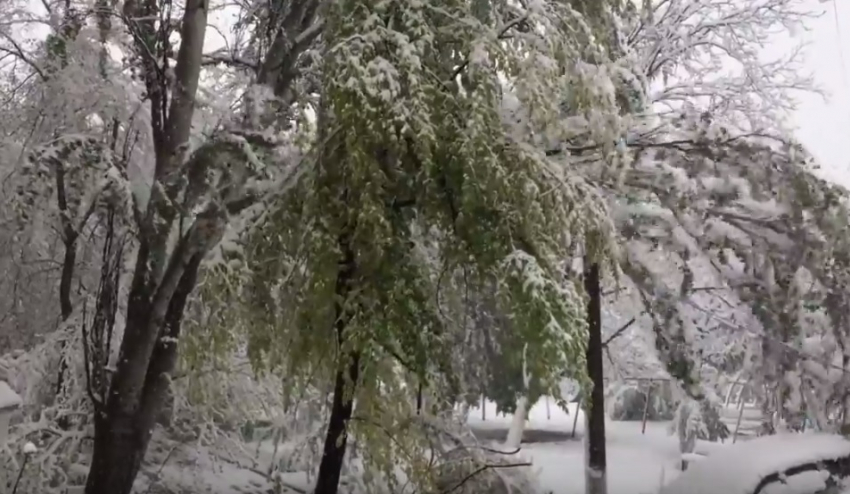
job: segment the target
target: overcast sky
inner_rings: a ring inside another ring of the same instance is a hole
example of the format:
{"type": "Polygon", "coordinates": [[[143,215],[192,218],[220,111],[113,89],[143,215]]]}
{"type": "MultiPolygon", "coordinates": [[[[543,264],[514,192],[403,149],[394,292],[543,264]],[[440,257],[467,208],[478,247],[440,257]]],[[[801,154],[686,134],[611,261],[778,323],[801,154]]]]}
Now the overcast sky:
{"type": "MultiPolygon", "coordinates": [[[[827,101],[816,95],[799,95],[799,109],[793,119],[798,128],[797,136],[804,143],[820,162],[825,176],[850,188],[850,81],[850,13],[850,0],[826,0],[807,0],[812,10],[825,11],[824,15],[810,23],[808,32],[801,32],[797,38],[811,43],[806,52],[806,67],[814,76],[818,84],[830,93],[827,101]]],[[[779,40],[773,50],[787,49],[791,44],[785,40],[779,40]]]]}

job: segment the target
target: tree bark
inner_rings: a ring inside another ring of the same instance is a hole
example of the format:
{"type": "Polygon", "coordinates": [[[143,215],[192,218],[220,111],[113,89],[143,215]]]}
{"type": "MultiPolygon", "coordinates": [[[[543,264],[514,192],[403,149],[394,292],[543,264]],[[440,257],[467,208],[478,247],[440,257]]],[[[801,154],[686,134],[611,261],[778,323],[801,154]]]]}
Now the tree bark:
{"type": "Polygon", "coordinates": [[[527,419],[528,405],[528,400],[526,396],[522,396],[517,399],[516,406],[508,433],[504,445],[507,450],[516,450],[520,448],[524,431],[525,424],[527,419]]]}
{"type": "MultiPolygon", "coordinates": [[[[73,278],[75,271],[77,255],[77,244],[78,234],[70,220],[66,195],[65,172],[63,163],[57,162],[55,166],[57,197],[57,201],[60,213],[60,220],[62,227],[62,240],[64,251],[59,289],[59,296],[61,319],[63,323],[69,319],[73,311],[72,296],[71,298],[73,278]]],[[[61,395],[64,384],[67,365],[64,352],[67,343],[63,340],[60,344],[59,366],[56,387],[56,394],[57,398],[61,395]]],[[[66,429],[68,425],[67,418],[62,418],[59,424],[60,428],[66,429]]]]}
{"type": "MultiPolygon", "coordinates": [[[[141,62],[151,113],[151,125],[156,164],[154,172],[155,183],[146,210],[137,212],[140,243],[129,296],[125,331],[116,371],[95,417],[95,437],[92,464],[86,486],[85,494],[129,494],[144,457],[158,414],[169,395],[171,374],[177,362],[177,340],[187,299],[195,286],[201,261],[225,222],[221,209],[235,206],[229,203],[210,208],[196,217],[189,232],[172,252],[168,247],[168,235],[179,213],[173,206],[183,184],[173,179],[185,161],[202,61],[208,4],[205,0],[186,0],[183,14],[173,83],[161,79],[154,59],[166,58],[157,44],[159,33],[154,20],[161,2],[157,0],[124,1],[124,16],[138,35],[134,37],[136,52],[141,62]]],[[[267,54],[264,68],[274,67],[276,71],[258,74],[257,83],[272,87],[278,96],[285,92],[296,73],[284,78],[280,71],[291,71],[292,67],[274,65],[267,60],[294,59],[321,31],[321,24],[316,22],[318,0],[295,0],[281,24],[278,37],[296,37],[296,43],[287,50],[284,46],[267,54]]],[[[329,436],[340,428],[344,431],[354,402],[341,393],[335,393],[334,419],[329,428],[329,436]]],[[[340,338],[347,321],[338,319],[336,323],[340,338]]],[[[357,365],[346,374],[357,381],[357,365]]],[[[330,461],[324,471],[334,470],[330,461]]],[[[358,364],[358,355],[350,360],[358,364]]]]}
{"type": "Polygon", "coordinates": [[[95,422],[96,430],[109,430],[108,434],[95,432],[94,451],[85,490],[85,494],[127,494],[131,492],[134,481],[139,469],[144,453],[139,446],[138,433],[134,416],[121,413],[114,409],[108,409],[102,414],[96,415],[95,422]]]}
{"type": "MultiPolygon", "coordinates": [[[[63,262],[59,290],[61,320],[63,323],[69,319],[73,311],[71,296],[73,278],[76,265],[77,250],[76,245],[76,237],[69,239],[66,236],[63,240],[65,251],[63,257],[63,262]]],[[[64,340],[60,343],[59,366],[56,384],[56,394],[57,400],[61,395],[65,381],[65,374],[67,370],[67,364],[64,353],[66,345],[64,340]]],[[[66,429],[68,425],[67,418],[63,417],[59,422],[60,428],[66,429]]]]}
{"type": "Polygon", "coordinates": [[[784,479],[807,472],[815,472],[825,470],[830,473],[833,478],[832,480],[846,478],[850,473],[850,458],[846,457],[840,457],[840,458],[808,463],[790,468],[781,472],[774,472],[764,476],[753,491],[753,494],[761,494],[769,484],[780,482],[784,482],[784,479]]]}
{"type": "Polygon", "coordinates": [[[337,372],[335,382],[332,408],[316,485],[314,494],[337,494],[345,455],[347,448],[347,435],[348,423],[352,416],[353,410],[353,396],[350,387],[354,386],[359,376],[360,355],[354,352],[347,370],[341,369],[337,372]]]}
{"type": "Polygon", "coordinates": [[[588,295],[588,303],[587,318],[589,335],[586,356],[588,374],[593,384],[588,403],[587,423],[586,494],[607,494],[606,469],[606,449],[604,401],[603,346],[602,344],[600,267],[597,263],[590,264],[585,258],[585,289],[588,295]]]}
{"type": "Polygon", "coordinates": [[[139,425],[143,435],[143,445],[147,446],[157,418],[162,416],[163,411],[167,413],[169,422],[172,408],[166,401],[171,398],[171,375],[176,367],[178,359],[179,339],[181,335],[182,321],[186,305],[197,282],[198,275],[203,258],[203,254],[195,254],[187,266],[185,271],[171,300],[166,316],[163,334],[154,350],[145,380],[145,386],[142,393],[141,407],[139,413],[140,421],[139,425]]]}
{"type": "Polygon", "coordinates": [[[120,399],[108,399],[104,412],[96,415],[95,444],[92,463],[86,487],[86,494],[125,494],[129,493],[140,468],[154,429],[157,413],[161,410],[170,389],[171,375],[176,366],[178,354],[178,343],[185,306],[195,286],[203,255],[197,253],[189,262],[171,299],[165,318],[164,330],[156,343],[145,372],[144,385],[136,408],[123,407],[120,399]]]}
{"type": "Polygon", "coordinates": [[[522,439],[527,418],[529,405],[528,395],[530,387],[530,377],[527,366],[527,349],[528,345],[526,344],[523,349],[522,356],[522,364],[523,394],[518,398],[513,416],[512,422],[506,438],[505,447],[510,450],[516,450],[521,447],[522,439]]]}
{"type": "MultiPolygon", "coordinates": [[[[183,160],[184,148],[190,134],[196,91],[198,87],[207,17],[206,0],[187,0],[182,18],[180,46],[176,57],[175,74],[169,110],[165,111],[167,89],[155,70],[148,66],[144,72],[146,85],[151,103],[151,121],[156,159],[154,177],[158,186],[154,186],[145,212],[139,214],[140,243],[131,285],[124,336],[121,342],[118,363],[108,393],[95,416],[95,436],[92,463],[85,489],[85,494],[129,494],[146,452],[153,428],[155,414],[161,406],[167,386],[167,377],[176,362],[176,343],[162,339],[172,328],[166,327],[179,305],[178,322],[182,316],[181,289],[188,296],[194,287],[197,268],[192,269],[193,262],[199,263],[209,246],[205,245],[204,234],[211,229],[212,218],[198,216],[187,234],[179,240],[176,248],[169,253],[168,235],[177,213],[172,204],[175,193],[172,176],[183,160]]],[[[150,65],[150,54],[158,55],[153,44],[158,34],[148,14],[158,7],[155,0],[142,2],[125,2],[124,12],[141,34],[135,39],[137,51],[146,65],[150,65]]]]}
{"type": "Polygon", "coordinates": [[[350,244],[350,235],[345,230],[339,237],[338,243],[342,256],[335,286],[336,305],[334,322],[338,346],[342,355],[335,379],[331,412],[314,494],[337,494],[347,446],[348,423],[352,417],[354,402],[354,393],[359,378],[360,364],[360,354],[355,351],[346,351],[344,347],[346,331],[352,315],[351,310],[347,307],[356,271],[355,256],[350,244]]]}

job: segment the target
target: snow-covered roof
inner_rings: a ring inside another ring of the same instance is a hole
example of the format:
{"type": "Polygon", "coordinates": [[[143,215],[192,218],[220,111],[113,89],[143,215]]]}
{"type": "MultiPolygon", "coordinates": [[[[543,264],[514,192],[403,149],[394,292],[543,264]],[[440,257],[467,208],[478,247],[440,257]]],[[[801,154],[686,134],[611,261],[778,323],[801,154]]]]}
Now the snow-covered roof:
{"type": "Polygon", "coordinates": [[[721,448],[703,460],[690,464],[688,470],[662,488],[660,494],[751,494],[765,476],[786,471],[794,467],[819,461],[835,460],[844,457],[850,457],[850,441],[839,435],[820,433],[785,433],[762,437],[721,448]]]}
{"type": "Polygon", "coordinates": [[[13,391],[5,381],[0,381],[0,411],[16,408],[21,405],[22,401],[19,395],[13,391]]]}

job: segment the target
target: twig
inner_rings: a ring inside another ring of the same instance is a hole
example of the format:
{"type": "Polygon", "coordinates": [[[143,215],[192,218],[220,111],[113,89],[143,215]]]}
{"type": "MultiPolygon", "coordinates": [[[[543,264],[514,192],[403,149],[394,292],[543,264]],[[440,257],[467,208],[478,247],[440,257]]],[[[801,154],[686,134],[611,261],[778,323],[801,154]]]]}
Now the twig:
{"type": "Polygon", "coordinates": [[[16,494],[25,468],[28,462],[31,455],[25,453],[23,462],[19,471],[14,485],[11,494],[16,494]]]}
{"type": "Polygon", "coordinates": [[[161,464],[155,476],[156,480],[150,483],[144,494],[148,494],[156,483],[161,479],[161,475],[163,470],[173,454],[178,448],[185,443],[181,442],[172,447],[161,464]]]}
{"type": "Polygon", "coordinates": [[[618,337],[634,323],[636,322],[636,318],[634,317],[626,323],[613,334],[602,343],[602,348],[607,348],[608,344],[613,340],[618,337]]]}

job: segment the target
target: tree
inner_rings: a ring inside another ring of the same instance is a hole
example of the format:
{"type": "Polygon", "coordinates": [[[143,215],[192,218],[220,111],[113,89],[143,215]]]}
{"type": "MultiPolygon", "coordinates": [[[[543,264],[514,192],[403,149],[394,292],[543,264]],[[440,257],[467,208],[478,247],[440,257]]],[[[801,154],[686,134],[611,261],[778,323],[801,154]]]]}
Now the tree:
{"type": "MultiPolygon", "coordinates": [[[[595,143],[580,134],[564,147],[585,161],[584,175],[608,194],[615,206],[620,233],[630,244],[621,265],[630,282],[637,284],[645,315],[633,314],[655,330],[655,340],[662,360],[692,398],[714,400],[712,388],[703,386],[709,370],[724,371],[744,364],[745,353],[717,351],[735,341],[752,350],[752,338],[738,329],[750,325],[753,316],[735,304],[755,303],[736,280],[728,280],[728,273],[713,269],[714,253],[695,248],[693,239],[684,240],[682,228],[700,244],[699,221],[690,212],[701,196],[691,190],[661,204],[660,210],[646,203],[655,203],[671,178],[685,189],[693,183],[695,163],[707,158],[726,160],[741,141],[758,142],[746,136],[782,135],[781,115],[791,107],[793,90],[812,90],[811,81],[794,69],[800,52],[771,63],[760,60],[758,47],[777,31],[798,28],[811,15],[790,1],[698,2],[682,1],[645,2],[643,9],[627,9],[621,17],[625,30],[619,32],[619,52],[626,59],[638,60],[641,77],[621,80],[618,100],[630,116],[628,137],[620,143],[634,160],[635,168],[624,167],[622,176],[611,177],[599,172],[595,164],[604,159],[605,143],[595,143]],[[662,248],[656,231],[635,226],[634,215],[649,219],[656,228],[668,214],[675,218],[669,231],[674,243],[662,248]],[[707,302],[736,318],[733,324],[720,323],[710,316],[707,302]],[[648,264],[661,261],[679,263],[681,270],[673,275],[648,264]],[[696,286],[694,280],[717,280],[717,287],[696,286]],[[641,101],[642,88],[652,88],[647,99],[641,101]],[[711,327],[722,329],[715,338],[709,337],[711,327]],[[670,164],[670,154],[679,156],[683,161],[670,164]],[[722,64],[732,65],[729,71],[715,70],[722,64]]],[[[785,161],[782,152],[762,154],[764,161],[785,161]]],[[[784,298],[788,301],[799,297],[799,291],[784,298]]],[[[798,176],[799,167],[791,167],[788,172],[798,176]]]]}
{"type": "MultiPolygon", "coordinates": [[[[605,210],[593,192],[546,158],[531,133],[561,133],[559,104],[567,87],[577,88],[571,102],[576,114],[599,111],[617,119],[609,93],[595,94],[596,81],[606,77],[601,69],[575,65],[578,54],[597,49],[571,32],[590,33],[579,14],[561,2],[541,2],[524,9],[494,1],[483,15],[473,11],[473,2],[424,3],[344,1],[329,7],[325,19],[322,87],[315,164],[291,196],[277,203],[252,241],[247,263],[254,277],[244,299],[252,300],[250,332],[259,354],[277,359],[286,351],[288,372],[322,377],[332,383],[332,401],[316,493],[327,494],[337,490],[349,433],[368,439],[369,460],[386,474],[382,478],[392,486],[400,459],[390,455],[396,449],[421,452],[404,456],[410,478],[421,478],[422,445],[410,425],[410,389],[422,384],[435,396],[448,391],[447,401],[457,400],[454,344],[464,334],[463,297],[447,300],[446,294],[495,288],[497,301],[527,345],[529,373],[553,393],[563,371],[584,376],[584,303],[580,286],[564,280],[562,261],[573,256],[578,240],[588,231],[606,238],[605,210]],[[517,100],[528,113],[512,114],[517,100]],[[394,437],[394,447],[386,446],[386,434],[394,437]],[[501,73],[511,82],[503,87],[501,73]]],[[[602,240],[594,254],[604,259],[609,245],[602,240]]]]}
{"type": "Polygon", "coordinates": [[[802,68],[802,45],[798,45],[786,55],[774,60],[765,60],[762,49],[780,34],[806,30],[805,22],[818,15],[807,10],[803,2],[795,0],[747,0],[739,2],[728,2],[724,0],[652,0],[644,2],[639,15],[630,17],[625,41],[639,61],[641,77],[646,87],[657,86],[650,93],[651,111],[645,128],[651,132],[661,130],[657,126],[685,109],[690,108],[697,113],[706,112],[732,129],[745,132],[767,132],[781,128],[794,107],[794,92],[814,90],[813,80],[802,68]]]}
{"type": "MultiPolygon", "coordinates": [[[[659,269],[648,264],[650,258],[634,249],[623,269],[641,289],[648,313],[653,314],[657,343],[672,375],[681,380],[693,398],[702,399],[709,391],[701,384],[707,366],[723,372],[745,368],[754,383],[773,387],[764,397],[765,416],[771,417],[775,410],[784,422],[797,422],[801,410],[790,405],[803,402],[810,413],[825,417],[811,391],[835,385],[829,380],[793,377],[801,372],[806,376],[813,367],[831,367],[833,358],[811,353],[812,344],[799,342],[822,337],[830,325],[825,318],[831,310],[820,304],[841,264],[829,259],[839,259],[846,232],[841,221],[845,192],[813,176],[807,155],[796,143],[731,136],[705,118],[681,130],[695,133],[700,137],[657,150],[642,160],[633,178],[636,187],[623,222],[633,240],[651,233],[652,247],[644,244],[644,250],[659,249],[680,264],[682,272],[664,281],[659,269]],[[726,353],[723,340],[746,350],[726,353]],[[705,303],[719,298],[726,305],[712,310],[705,303]],[[712,280],[706,287],[696,286],[695,280],[712,280]],[[669,181],[676,176],[673,188],[658,185],[669,181]],[[703,157],[699,160],[688,159],[696,151],[703,157]],[[717,359],[718,352],[726,358],[717,359]]],[[[832,320],[836,337],[843,333],[838,310],[832,320]]],[[[832,293],[833,307],[840,306],[840,300],[832,293]]]]}
{"type": "MultiPolygon", "coordinates": [[[[262,132],[285,123],[270,117],[275,97],[285,109],[298,72],[299,57],[320,31],[315,24],[318,2],[308,0],[281,4],[281,16],[270,26],[271,46],[260,63],[255,77],[258,93],[274,95],[267,101],[255,102],[260,110],[247,109],[245,119],[231,130],[220,131],[191,153],[189,144],[201,69],[204,63],[203,45],[207,21],[207,5],[200,0],[187,2],[182,17],[179,49],[171,66],[171,18],[156,16],[166,10],[154,0],[125,3],[123,12],[133,39],[133,58],[144,84],[149,106],[154,159],[153,180],[148,198],[136,197],[134,212],[139,243],[130,286],[126,323],[117,366],[102,400],[95,397],[95,440],[91,468],[86,487],[87,494],[129,493],[153,432],[155,419],[168,394],[170,377],[176,366],[183,314],[189,297],[196,285],[202,262],[224,235],[230,218],[237,215],[260,198],[262,159],[268,158],[274,143],[260,137],[262,132]]],[[[284,180],[297,163],[285,162],[279,165],[284,180]]]]}
{"type": "Polygon", "coordinates": [[[587,255],[584,277],[585,289],[588,296],[587,314],[589,331],[586,355],[588,370],[592,385],[588,398],[587,411],[587,432],[586,471],[585,482],[587,494],[607,494],[607,470],[604,402],[605,394],[605,386],[603,370],[602,325],[602,300],[599,262],[587,255]]]}

